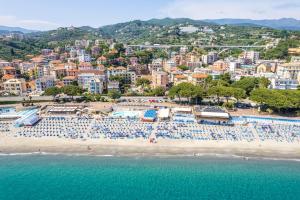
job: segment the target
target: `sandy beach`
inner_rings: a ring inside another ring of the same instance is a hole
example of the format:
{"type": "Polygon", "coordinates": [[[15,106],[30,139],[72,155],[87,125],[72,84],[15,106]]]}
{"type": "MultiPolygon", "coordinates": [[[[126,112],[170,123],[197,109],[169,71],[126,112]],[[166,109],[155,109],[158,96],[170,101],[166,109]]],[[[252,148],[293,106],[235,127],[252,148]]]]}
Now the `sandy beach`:
{"type": "Polygon", "coordinates": [[[142,139],[136,139],[132,140],[126,139],[113,140],[107,139],[100,139],[78,140],[54,138],[19,138],[4,136],[0,137],[0,153],[4,154],[23,153],[34,153],[38,152],[63,154],[102,155],[131,156],[188,156],[208,154],[212,155],[216,154],[241,156],[246,157],[263,157],[272,158],[295,159],[300,159],[300,145],[296,143],[258,142],[239,142],[217,141],[204,141],[172,140],[161,139],[155,144],[151,144],[147,141],[142,139]]]}

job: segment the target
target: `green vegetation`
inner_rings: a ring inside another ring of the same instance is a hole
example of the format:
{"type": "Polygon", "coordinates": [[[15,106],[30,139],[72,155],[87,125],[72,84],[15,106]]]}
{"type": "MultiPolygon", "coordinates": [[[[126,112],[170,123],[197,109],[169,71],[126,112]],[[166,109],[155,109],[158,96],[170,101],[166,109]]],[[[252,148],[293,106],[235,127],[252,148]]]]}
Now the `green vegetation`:
{"type": "Polygon", "coordinates": [[[263,59],[289,59],[288,50],[290,48],[295,48],[300,46],[300,42],[299,37],[295,39],[291,39],[281,40],[277,46],[277,47],[266,51],[261,54],[263,55],[261,55],[263,59]]]}
{"type": "Polygon", "coordinates": [[[83,97],[85,101],[92,102],[105,102],[107,101],[105,97],[104,97],[99,94],[95,94],[85,93],[83,97]]]}
{"type": "Polygon", "coordinates": [[[246,94],[249,95],[253,89],[258,88],[267,88],[270,83],[268,79],[267,78],[263,78],[247,77],[242,77],[241,80],[238,81],[232,84],[233,87],[240,88],[246,91],[246,94]]]}
{"type": "Polygon", "coordinates": [[[262,108],[269,109],[281,113],[292,113],[300,110],[300,91],[298,90],[271,90],[263,88],[261,88],[255,90],[251,92],[250,99],[260,104],[262,108]]]}
{"type": "Polygon", "coordinates": [[[73,97],[74,96],[79,95],[79,96],[83,94],[83,90],[80,87],[72,85],[67,85],[69,86],[65,86],[61,88],[55,87],[51,87],[46,89],[44,93],[44,95],[49,96],[55,96],[59,94],[62,94],[63,93],[73,97]]]}
{"type": "MultiPolygon", "coordinates": [[[[60,28],[56,30],[41,32],[30,33],[26,34],[24,39],[18,39],[0,40],[0,59],[12,60],[16,58],[27,59],[26,54],[35,55],[39,54],[41,49],[47,48],[64,50],[66,46],[74,45],[74,41],[84,39],[93,41],[97,39],[101,41],[99,45],[100,53],[96,56],[104,55],[109,58],[115,59],[124,55],[125,51],[124,44],[143,44],[147,43],[154,44],[178,44],[191,45],[197,43],[206,45],[211,44],[220,45],[224,44],[229,45],[264,45],[270,42],[270,38],[276,39],[277,38],[281,40],[278,46],[265,52],[262,51],[262,56],[267,59],[276,58],[276,59],[283,58],[284,59],[288,57],[287,52],[287,47],[296,47],[299,43],[299,33],[291,31],[282,31],[274,30],[269,28],[252,26],[231,26],[227,25],[221,26],[201,21],[186,19],[167,19],[157,20],[141,21],[137,20],[129,22],[106,26],[99,28],[86,27],[72,28],[60,28]],[[109,54],[109,48],[105,41],[110,38],[116,43],[114,47],[118,52],[115,54],[109,54]],[[200,30],[193,33],[183,33],[180,28],[189,25],[194,26],[200,30]],[[212,30],[212,34],[201,31],[205,25],[212,30]],[[263,36],[267,36],[265,39],[263,36]]],[[[168,58],[168,53],[163,50],[153,50],[152,52],[148,51],[137,52],[136,55],[143,64],[148,64],[151,58],[168,58]]],[[[241,49],[233,49],[224,52],[219,56],[222,58],[230,55],[236,57],[241,53],[241,49]]],[[[193,49],[201,55],[206,53],[206,49],[193,49]]],[[[87,52],[91,52],[91,46],[94,44],[92,43],[86,48],[87,52]]]]}
{"type": "Polygon", "coordinates": [[[173,86],[169,91],[169,97],[171,98],[173,98],[177,97],[181,103],[181,101],[182,98],[187,98],[189,103],[190,103],[194,100],[198,103],[201,101],[204,96],[204,91],[201,86],[196,86],[191,83],[181,83],[176,86],[173,86]]]}
{"type": "Polygon", "coordinates": [[[136,81],[136,86],[139,87],[137,86],[142,86],[144,88],[150,85],[151,83],[151,81],[147,79],[143,78],[138,78],[136,81]]]}
{"type": "Polygon", "coordinates": [[[182,70],[185,71],[189,70],[189,67],[184,65],[180,65],[182,66],[180,66],[176,67],[182,70]]]}
{"type": "Polygon", "coordinates": [[[108,97],[109,97],[114,100],[119,99],[121,97],[121,93],[118,91],[116,90],[112,90],[108,92],[108,97]]]}
{"type": "Polygon", "coordinates": [[[153,89],[146,95],[151,96],[164,96],[165,94],[165,89],[162,87],[157,87],[153,89]]]}

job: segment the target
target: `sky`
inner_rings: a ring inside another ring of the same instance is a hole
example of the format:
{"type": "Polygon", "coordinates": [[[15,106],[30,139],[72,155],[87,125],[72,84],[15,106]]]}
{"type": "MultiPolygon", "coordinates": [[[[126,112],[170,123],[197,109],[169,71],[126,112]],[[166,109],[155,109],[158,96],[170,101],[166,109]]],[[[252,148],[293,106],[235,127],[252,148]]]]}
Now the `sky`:
{"type": "Polygon", "coordinates": [[[300,20],[300,0],[0,0],[0,25],[8,26],[21,27],[34,30],[48,30],[60,27],[77,26],[86,26],[99,27],[105,25],[134,20],[138,19],[143,20],[154,18],[163,18],[165,17],[178,18],[182,17],[196,19],[217,19],[221,18],[262,19],[295,18],[300,20]]]}

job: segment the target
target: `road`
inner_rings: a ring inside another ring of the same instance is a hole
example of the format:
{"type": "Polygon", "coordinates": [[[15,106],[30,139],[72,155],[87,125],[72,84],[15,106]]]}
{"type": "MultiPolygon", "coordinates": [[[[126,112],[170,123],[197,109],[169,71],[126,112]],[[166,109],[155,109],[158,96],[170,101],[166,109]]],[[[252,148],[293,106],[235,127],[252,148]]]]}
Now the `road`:
{"type": "MultiPolygon", "coordinates": [[[[29,99],[28,97],[18,96],[11,96],[7,97],[0,97],[0,102],[7,101],[15,101],[19,102],[23,101],[24,97],[27,101],[29,99]]],[[[32,100],[41,101],[52,101],[53,99],[53,97],[51,96],[32,96],[32,100]]]]}
{"type": "Polygon", "coordinates": [[[128,47],[132,47],[147,48],[155,48],[160,49],[158,48],[166,49],[174,47],[185,47],[192,46],[202,48],[264,48],[267,46],[263,45],[230,45],[128,45],[128,47]]]}

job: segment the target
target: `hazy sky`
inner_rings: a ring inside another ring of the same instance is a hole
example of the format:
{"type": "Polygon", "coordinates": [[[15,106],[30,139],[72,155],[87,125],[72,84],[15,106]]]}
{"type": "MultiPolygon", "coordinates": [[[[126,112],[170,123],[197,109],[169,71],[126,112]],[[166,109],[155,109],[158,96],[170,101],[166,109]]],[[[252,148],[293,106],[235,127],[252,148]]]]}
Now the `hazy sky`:
{"type": "Polygon", "coordinates": [[[173,17],[171,18],[184,17],[198,19],[235,18],[267,19],[282,18],[293,18],[300,19],[300,0],[208,0],[0,0],[0,25],[13,26],[18,26],[31,29],[42,30],[52,29],[63,26],[77,26],[88,25],[94,27],[137,19],[144,20],[154,18],[173,17]]]}

